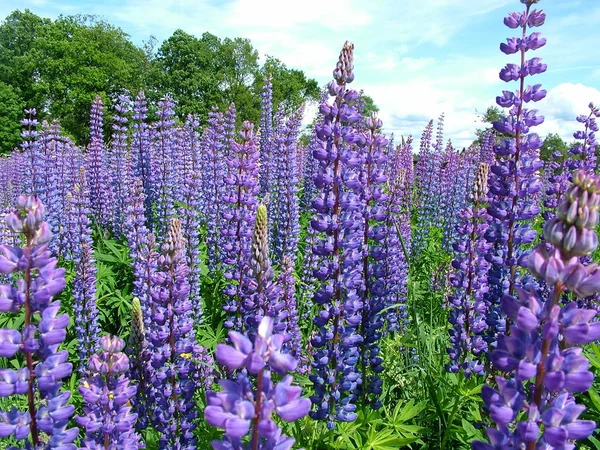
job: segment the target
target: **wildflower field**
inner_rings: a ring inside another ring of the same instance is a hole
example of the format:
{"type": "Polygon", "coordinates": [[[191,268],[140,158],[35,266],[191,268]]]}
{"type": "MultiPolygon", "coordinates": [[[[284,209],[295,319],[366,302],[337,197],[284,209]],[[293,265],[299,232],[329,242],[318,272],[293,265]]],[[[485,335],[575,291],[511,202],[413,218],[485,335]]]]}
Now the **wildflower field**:
{"type": "Polygon", "coordinates": [[[546,92],[541,83],[547,68],[537,53],[547,42],[538,30],[547,19],[537,0],[522,0],[504,20],[510,36],[500,47],[507,64],[499,71],[497,104],[503,113],[464,150],[445,143],[443,116],[427,125],[417,146],[411,136],[389,136],[366,94],[352,89],[361,48],[345,41],[334,66],[332,81],[322,90],[314,127],[302,128],[304,104],[278,97],[277,79],[267,69],[260,80],[257,119],[242,116],[249,106],[202,104],[202,112],[187,111],[182,119],[175,96],[124,90],[110,98],[88,92],[86,118],[65,115],[70,132],[65,133],[59,120],[46,120],[48,105],[25,105],[18,146],[0,161],[0,449],[202,449],[229,450],[411,449],[536,450],[600,449],[600,436],[595,433],[600,407],[596,373],[600,371],[600,276],[597,235],[600,188],[595,136],[600,109],[592,104],[576,118],[580,126],[570,147],[540,160],[541,139],[533,130],[542,123],[546,92]]]}

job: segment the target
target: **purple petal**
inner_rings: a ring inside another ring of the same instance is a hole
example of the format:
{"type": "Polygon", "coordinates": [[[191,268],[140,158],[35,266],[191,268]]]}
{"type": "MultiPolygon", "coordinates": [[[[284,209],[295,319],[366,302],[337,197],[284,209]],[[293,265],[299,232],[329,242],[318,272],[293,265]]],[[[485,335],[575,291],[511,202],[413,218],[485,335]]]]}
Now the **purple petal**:
{"type": "Polygon", "coordinates": [[[231,369],[239,369],[245,366],[247,359],[247,355],[227,345],[223,344],[218,344],[215,353],[216,359],[219,363],[224,365],[231,369]]]}

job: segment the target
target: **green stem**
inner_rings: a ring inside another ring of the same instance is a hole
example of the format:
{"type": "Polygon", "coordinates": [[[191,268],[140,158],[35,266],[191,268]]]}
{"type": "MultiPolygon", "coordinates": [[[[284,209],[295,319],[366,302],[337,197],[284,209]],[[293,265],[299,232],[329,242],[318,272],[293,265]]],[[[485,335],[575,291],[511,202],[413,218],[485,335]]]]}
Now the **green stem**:
{"type": "Polygon", "coordinates": [[[454,419],[457,413],[462,399],[462,395],[460,395],[460,392],[463,382],[464,377],[460,376],[459,380],[458,389],[457,387],[458,394],[455,400],[454,405],[445,429],[441,445],[440,450],[444,450],[450,434],[450,431],[454,421],[454,419]]]}

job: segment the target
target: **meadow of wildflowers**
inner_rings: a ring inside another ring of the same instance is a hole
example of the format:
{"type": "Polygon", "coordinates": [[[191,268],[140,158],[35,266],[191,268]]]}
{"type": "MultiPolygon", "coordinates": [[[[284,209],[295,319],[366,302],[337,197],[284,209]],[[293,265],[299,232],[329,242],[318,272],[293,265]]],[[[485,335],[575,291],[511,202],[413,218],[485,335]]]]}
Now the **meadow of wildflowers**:
{"type": "Polygon", "coordinates": [[[0,449],[214,449],[218,450],[357,449],[387,450],[403,448],[499,450],[600,449],[600,437],[594,437],[600,406],[594,375],[600,371],[600,296],[600,268],[597,258],[600,193],[595,134],[600,110],[593,105],[576,120],[582,125],[570,150],[543,164],[540,158],[541,139],[532,131],[543,122],[544,89],[537,81],[547,68],[536,52],[547,44],[538,30],[546,19],[536,0],[521,0],[521,9],[503,19],[513,34],[499,48],[510,60],[500,71],[499,79],[508,84],[495,101],[506,112],[474,145],[460,151],[444,141],[444,116],[426,126],[417,150],[411,137],[385,136],[381,119],[366,110],[363,94],[353,89],[355,45],[344,42],[308,139],[300,139],[304,107],[291,111],[273,107],[272,79],[264,79],[259,124],[238,116],[235,104],[222,111],[213,107],[205,124],[193,115],[177,121],[172,97],[150,102],[143,92],[119,95],[111,106],[96,96],[89,117],[89,144],[83,149],[62,133],[59,122],[37,122],[35,109],[25,109],[21,148],[0,160],[0,432],[0,449]],[[110,129],[104,121],[106,111],[112,110],[110,129]]]}

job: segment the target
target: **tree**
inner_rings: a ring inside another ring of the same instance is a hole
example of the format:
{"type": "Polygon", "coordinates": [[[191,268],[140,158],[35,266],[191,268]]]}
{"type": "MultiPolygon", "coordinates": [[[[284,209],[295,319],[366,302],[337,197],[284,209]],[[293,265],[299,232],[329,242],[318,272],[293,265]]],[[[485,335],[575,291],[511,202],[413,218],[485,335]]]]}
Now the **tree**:
{"type": "Polygon", "coordinates": [[[44,94],[38,89],[37,82],[39,78],[39,64],[42,58],[36,46],[40,39],[44,39],[47,29],[51,25],[51,21],[40,17],[27,10],[23,12],[17,10],[10,14],[0,25],[0,81],[12,87],[14,93],[20,97],[21,101],[29,107],[39,107],[44,104],[44,94]]]}
{"type": "Polygon", "coordinates": [[[9,153],[20,144],[20,131],[21,130],[20,121],[23,115],[24,103],[13,87],[3,82],[0,82],[0,111],[2,112],[0,115],[0,154],[5,154],[9,153]]]}
{"type": "MultiPolygon", "coordinates": [[[[477,137],[473,144],[478,145],[483,142],[483,136],[486,131],[493,128],[493,123],[500,120],[503,115],[502,111],[498,107],[494,105],[488,107],[484,113],[480,115],[480,120],[485,123],[489,124],[491,125],[483,129],[476,129],[476,135],[477,137]]],[[[508,136],[496,132],[496,139],[500,140],[508,136]]]]}
{"type": "Polygon", "coordinates": [[[540,158],[544,161],[549,161],[553,159],[553,155],[558,152],[564,157],[567,153],[569,149],[567,144],[558,134],[554,133],[549,133],[546,137],[543,142],[540,152],[540,158]]]}
{"type": "Polygon", "coordinates": [[[105,101],[114,98],[125,89],[134,92],[143,87],[142,71],[145,59],[145,53],[128,40],[128,36],[121,30],[92,16],[77,16],[59,17],[55,22],[41,18],[27,10],[13,12],[0,26],[0,80],[12,87],[27,107],[38,108],[39,118],[58,118],[66,132],[80,142],[85,142],[87,137],[90,105],[96,94],[101,95],[105,101]]]}
{"type": "Polygon", "coordinates": [[[316,80],[307,78],[303,71],[287,68],[285,64],[278,59],[271,56],[267,56],[264,64],[258,72],[254,86],[255,95],[259,96],[266,77],[270,77],[272,81],[273,91],[273,102],[275,110],[282,103],[286,112],[290,113],[298,108],[303,103],[309,101],[317,101],[321,92],[316,80]]]}
{"type": "Polygon", "coordinates": [[[375,104],[373,99],[369,96],[365,94],[361,90],[360,94],[363,100],[364,104],[364,109],[363,113],[365,116],[369,116],[372,112],[379,112],[380,108],[375,104]]]}
{"type": "Polygon", "coordinates": [[[51,115],[60,119],[63,128],[81,142],[87,138],[90,106],[97,93],[105,100],[114,99],[124,91],[135,92],[144,87],[142,72],[145,57],[144,52],[129,41],[128,37],[123,31],[92,16],[61,17],[50,26],[45,39],[41,40],[36,46],[44,56],[44,61],[40,63],[40,75],[39,84],[45,89],[51,115]]]}

